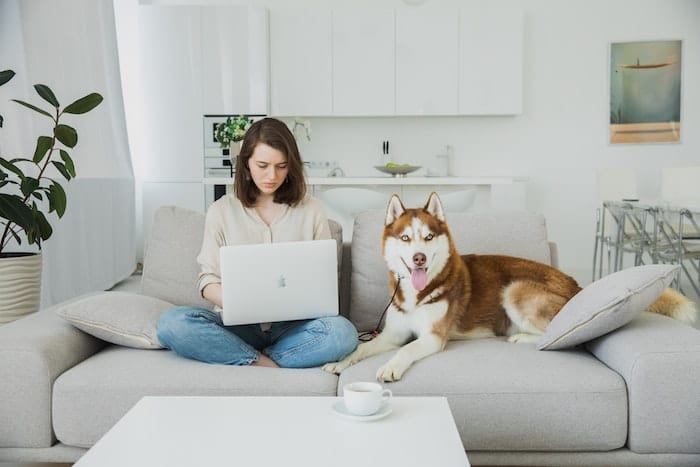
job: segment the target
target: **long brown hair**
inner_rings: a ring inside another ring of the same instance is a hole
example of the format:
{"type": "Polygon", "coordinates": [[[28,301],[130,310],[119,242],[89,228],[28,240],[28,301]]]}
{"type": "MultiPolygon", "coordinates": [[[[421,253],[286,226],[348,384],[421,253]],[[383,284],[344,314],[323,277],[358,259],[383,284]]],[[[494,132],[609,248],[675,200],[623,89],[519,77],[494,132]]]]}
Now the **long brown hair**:
{"type": "Polygon", "coordinates": [[[285,123],[273,118],[264,118],[253,123],[244,136],[243,142],[240,153],[237,158],[234,182],[234,191],[236,196],[246,208],[254,206],[260,192],[252,179],[248,163],[256,146],[261,142],[281,152],[286,156],[288,172],[286,180],[274,193],[274,202],[283,203],[293,206],[297,205],[304,197],[306,193],[306,183],[303,164],[295,138],[285,123]]]}

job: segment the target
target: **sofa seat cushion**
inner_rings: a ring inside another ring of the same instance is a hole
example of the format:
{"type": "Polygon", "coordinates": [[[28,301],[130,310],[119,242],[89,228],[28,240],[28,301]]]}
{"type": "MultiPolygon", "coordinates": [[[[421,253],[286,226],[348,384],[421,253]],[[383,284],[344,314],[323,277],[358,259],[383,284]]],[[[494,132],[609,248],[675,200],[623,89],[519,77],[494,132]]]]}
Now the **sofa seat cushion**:
{"type": "Polygon", "coordinates": [[[55,381],[53,396],[53,424],[57,440],[69,446],[90,447],[102,436],[143,396],[335,396],[338,377],[316,368],[306,369],[274,369],[244,366],[211,365],[183,358],[168,350],[147,350],[110,346],[101,352],[77,365],[64,373],[55,381]]]}
{"type": "MultiPolygon", "coordinates": [[[[395,396],[446,396],[466,450],[505,451],[602,451],[620,448],[625,444],[627,433],[627,392],[623,378],[583,350],[566,350],[559,352],[538,352],[534,345],[508,343],[503,337],[468,341],[450,341],[443,352],[429,356],[415,363],[398,382],[386,383],[395,396]]],[[[340,375],[339,388],[352,381],[374,380],[377,369],[396,352],[371,357],[347,369],[340,375]]]]}

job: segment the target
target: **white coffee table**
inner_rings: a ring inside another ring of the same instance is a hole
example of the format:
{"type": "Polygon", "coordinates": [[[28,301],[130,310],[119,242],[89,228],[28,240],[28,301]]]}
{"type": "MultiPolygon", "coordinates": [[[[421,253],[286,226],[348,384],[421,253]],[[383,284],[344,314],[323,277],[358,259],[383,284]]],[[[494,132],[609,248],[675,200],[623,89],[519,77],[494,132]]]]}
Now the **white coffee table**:
{"type": "Polygon", "coordinates": [[[111,467],[248,466],[298,466],[311,467],[379,465],[384,466],[417,466],[466,467],[469,463],[446,399],[442,397],[394,397],[391,402],[392,412],[384,418],[372,421],[358,421],[344,418],[336,414],[332,408],[339,399],[331,397],[144,397],[76,463],[74,467],[111,467]]]}

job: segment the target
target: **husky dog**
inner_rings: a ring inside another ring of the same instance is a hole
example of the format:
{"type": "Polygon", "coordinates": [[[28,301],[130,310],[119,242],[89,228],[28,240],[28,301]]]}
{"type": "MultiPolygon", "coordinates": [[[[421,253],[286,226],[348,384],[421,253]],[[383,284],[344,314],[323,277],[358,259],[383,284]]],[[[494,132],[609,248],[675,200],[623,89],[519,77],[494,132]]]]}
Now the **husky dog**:
{"type": "MultiPolygon", "coordinates": [[[[447,225],[441,201],[436,193],[431,193],[424,208],[406,209],[397,195],[393,195],[388,204],[382,241],[382,253],[389,270],[391,290],[395,293],[388,310],[385,328],[375,339],[359,345],[357,349],[343,360],[325,365],[324,370],[336,374],[365,358],[401,347],[399,351],[376,372],[379,381],[397,381],[415,361],[442,350],[449,339],[468,339],[507,335],[510,342],[528,343],[537,342],[551,320],[570,299],[582,289],[573,278],[550,266],[526,259],[497,255],[458,255],[447,225]]],[[[677,292],[668,289],[648,310],[671,316],[693,308],[689,300],[677,292]]]]}

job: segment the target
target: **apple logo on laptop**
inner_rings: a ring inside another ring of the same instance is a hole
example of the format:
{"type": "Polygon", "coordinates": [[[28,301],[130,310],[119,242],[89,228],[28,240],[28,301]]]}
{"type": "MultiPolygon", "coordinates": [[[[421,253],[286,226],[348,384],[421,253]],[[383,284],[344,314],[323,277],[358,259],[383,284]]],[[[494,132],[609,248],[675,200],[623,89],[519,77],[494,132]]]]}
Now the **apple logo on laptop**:
{"type": "Polygon", "coordinates": [[[282,273],[279,277],[278,282],[278,288],[285,288],[286,286],[286,280],[283,274],[282,273]]]}

